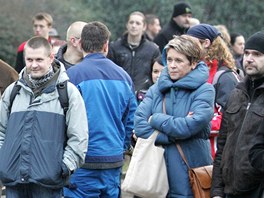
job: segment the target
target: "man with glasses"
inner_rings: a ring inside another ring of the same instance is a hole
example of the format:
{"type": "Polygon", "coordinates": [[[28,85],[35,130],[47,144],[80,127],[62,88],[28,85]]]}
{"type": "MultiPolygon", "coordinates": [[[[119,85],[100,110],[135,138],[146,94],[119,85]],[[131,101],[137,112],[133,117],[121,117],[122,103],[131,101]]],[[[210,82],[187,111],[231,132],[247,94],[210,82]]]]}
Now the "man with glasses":
{"type": "Polygon", "coordinates": [[[61,46],[57,53],[56,58],[64,64],[66,70],[70,68],[72,66],[78,63],[83,59],[83,54],[80,45],[80,40],[81,34],[83,27],[88,23],[81,21],[76,21],[70,25],[67,31],[66,38],[67,43],[65,45],[61,46]]]}

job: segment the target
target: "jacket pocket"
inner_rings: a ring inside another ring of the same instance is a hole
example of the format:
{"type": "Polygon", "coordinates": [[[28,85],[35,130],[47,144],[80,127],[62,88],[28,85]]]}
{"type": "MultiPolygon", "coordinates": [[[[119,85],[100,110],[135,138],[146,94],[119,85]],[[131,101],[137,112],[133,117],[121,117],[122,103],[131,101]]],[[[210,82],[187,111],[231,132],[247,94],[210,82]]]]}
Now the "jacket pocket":
{"type": "Polygon", "coordinates": [[[233,104],[229,105],[227,109],[226,110],[227,113],[232,114],[236,114],[238,111],[239,113],[239,111],[241,108],[241,104],[236,104],[232,105],[233,104]]]}
{"type": "Polygon", "coordinates": [[[259,108],[259,106],[255,108],[254,106],[251,111],[253,112],[251,113],[253,113],[257,116],[261,117],[259,118],[264,118],[264,109],[263,108],[259,108]]]}
{"type": "Polygon", "coordinates": [[[240,104],[234,103],[236,104],[233,104],[229,105],[227,109],[226,110],[226,115],[224,115],[227,119],[228,117],[228,131],[234,131],[235,128],[237,128],[237,119],[238,121],[240,117],[244,117],[242,116],[246,114],[244,113],[246,112],[242,113],[242,105],[240,104]]]}
{"type": "MultiPolygon", "coordinates": [[[[63,147],[63,143],[56,142],[52,141],[39,141],[38,140],[37,145],[33,150],[32,148],[32,166],[31,177],[35,180],[42,184],[47,185],[61,185],[63,181],[62,178],[62,169],[63,147]]],[[[31,146],[34,146],[34,142],[33,145],[31,146]]]]}
{"type": "Polygon", "coordinates": [[[20,148],[21,146],[19,138],[20,137],[16,138],[12,137],[12,138],[6,136],[6,139],[3,145],[0,150],[0,157],[1,161],[0,166],[0,178],[4,184],[15,182],[19,177],[20,173],[19,174],[20,162],[19,158],[20,156],[20,148]]]}

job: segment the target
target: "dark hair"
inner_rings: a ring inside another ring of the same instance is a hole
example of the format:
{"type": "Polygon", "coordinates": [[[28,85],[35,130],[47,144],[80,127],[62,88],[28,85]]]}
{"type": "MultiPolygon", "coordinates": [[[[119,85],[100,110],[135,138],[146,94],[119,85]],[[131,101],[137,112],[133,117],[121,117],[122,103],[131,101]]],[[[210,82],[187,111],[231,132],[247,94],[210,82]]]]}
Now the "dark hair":
{"type": "Polygon", "coordinates": [[[83,49],[86,53],[91,52],[89,53],[100,52],[103,48],[104,44],[108,42],[111,34],[107,26],[102,23],[98,21],[93,21],[95,22],[91,22],[84,26],[84,27],[81,34],[81,45],[83,49]]]}
{"type": "Polygon", "coordinates": [[[29,47],[33,49],[37,49],[41,47],[44,47],[47,53],[47,55],[50,55],[52,51],[52,47],[48,41],[48,40],[43,37],[39,36],[34,36],[36,37],[33,37],[27,41],[25,46],[25,50],[29,47]]]}
{"type": "Polygon", "coordinates": [[[149,76],[151,80],[151,83],[154,84],[154,82],[152,82],[152,77],[153,67],[156,62],[159,64],[164,66],[163,62],[162,61],[162,56],[160,55],[154,59],[153,60],[151,64],[151,68],[149,76]]]}
{"type": "Polygon", "coordinates": [[[153,64],[156,62],[159,63],[159,64],[164,66],[163,62],[162,61],[162,56],[160,55],[154,59],[154,63],[153,64]]]}
{"type": "Polygon", "coordinates": [[[154,24],[155,20],[155,19],[159,19],[156,15],[152,14],[146,14],[145,16],[145,20],[147,25],[150,24],[154,24]]]}
{"type": "Polygon", "coordinates": [[[231,33],[230,36],[230,44],[233,46],[235,44],[236,40],[237,37],[242,36],[244,36],[242,34],[238,33],[231,33]]]}

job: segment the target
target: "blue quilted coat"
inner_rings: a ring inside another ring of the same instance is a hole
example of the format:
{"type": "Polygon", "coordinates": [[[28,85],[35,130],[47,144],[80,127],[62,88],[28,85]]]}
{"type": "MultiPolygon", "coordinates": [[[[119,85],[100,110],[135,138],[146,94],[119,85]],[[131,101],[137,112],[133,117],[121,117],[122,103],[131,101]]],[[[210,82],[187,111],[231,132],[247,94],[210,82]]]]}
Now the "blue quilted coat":
{"type": "Polygon", "coordinates": [[[213,116],[213,108],[215,92],[213,86],[207,83],[209,74],[207,65],[203,62],[199,62],[196,68],[182,78],[174,82],[170,78],[167,67],[164,68],[158,82],[149,89],[144,100],[139,105],[135,114],[135,132],[138,137],[148,138],[156,128],[160,133],[155,141],[156,145],[161,145],[165,148],[165,152],[164,156],[166,161],[169,184],[170,188],[167,197],[188,198],[193,198],[188,176],[188,169],[181,157],[176,147],[175,143],[179,143],[189,163],[190,167],[197,167],[212,164],[210,145],[208,138],[210,133],[210,122],[213,116]],[[162,103],[165,96],[166,114],[163,112],[162,103]],[[188,115],[191,111],[193,115],[188,115]]]}

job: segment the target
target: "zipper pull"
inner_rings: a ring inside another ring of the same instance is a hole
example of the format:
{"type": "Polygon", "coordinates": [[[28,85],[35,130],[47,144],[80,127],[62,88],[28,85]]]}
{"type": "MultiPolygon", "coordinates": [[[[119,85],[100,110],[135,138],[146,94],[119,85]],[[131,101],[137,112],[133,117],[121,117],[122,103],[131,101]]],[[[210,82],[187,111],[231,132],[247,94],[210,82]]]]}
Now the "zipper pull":
{"type": "Polygon", "coordinates": [[[247,111],[250,107],[251,103],[248,103],[246,110],[247,108],[247,111]]]}

